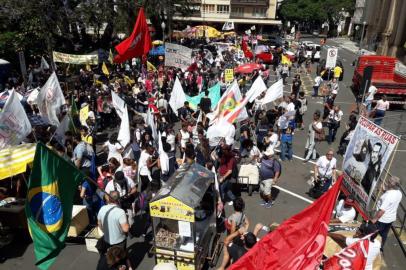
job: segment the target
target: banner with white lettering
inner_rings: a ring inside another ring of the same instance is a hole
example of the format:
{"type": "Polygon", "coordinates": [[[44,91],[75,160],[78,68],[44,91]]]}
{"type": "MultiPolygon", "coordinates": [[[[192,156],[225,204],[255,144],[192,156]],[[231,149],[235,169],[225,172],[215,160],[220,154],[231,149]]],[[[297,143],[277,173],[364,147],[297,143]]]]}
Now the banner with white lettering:
{"type": "Polygon", "coordinates": [[[6,147],[14,145],[18,145],[30,133],[32,128],[28,118],[24,109],[19,100],[16,92],[12,91],[5,104],[3,109],[0,113],[0,149],[6,148],[6,147]]]}
{"type": "Polygon", "coordinates": [[[365,219],[372,210],[373,204],[370,199],[379,192],[382,184],[381,174],[387,163],[399,140],[398,137],[367,119],[361,116],[355,129],[344,156],[342,169],[344,174],[343,189],[345,193],[353,195],[356,202],[356,206],[365,219]]]}
{"type": "Polygon", "coordinates": [[[165,43],[165,66],[170,66],[178,68],[182,68],[180,69],[185,70],[192,64],[192,49],[180,45],[169,43],[165,43]]]}

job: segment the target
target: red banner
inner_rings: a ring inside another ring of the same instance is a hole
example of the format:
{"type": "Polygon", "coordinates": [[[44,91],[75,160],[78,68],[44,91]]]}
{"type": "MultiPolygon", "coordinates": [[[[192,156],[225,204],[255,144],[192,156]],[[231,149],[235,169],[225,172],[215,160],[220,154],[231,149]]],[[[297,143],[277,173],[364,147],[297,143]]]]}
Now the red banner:
{"type": "Polygon", "coordinates": [[[337,254],[331,257],[324,262],[324,270],[364,270],[366,265],[369,246],[369,239],[364,239],[359,241],[358,241],[349,246],[345,248],[337,254]]]}
{"type": "Polygon", "coordinates": [[[270,269],[274,270],[283,269],[295,269],[314,270],[320,264],[326,241],[328,226],[342,180],[341,176],[334,186],[327,192],[302,211],[284,222],[274,231],[263,238],[241,258],[236,262],[230,266],[229,270],[253,270],[270,269]]]}

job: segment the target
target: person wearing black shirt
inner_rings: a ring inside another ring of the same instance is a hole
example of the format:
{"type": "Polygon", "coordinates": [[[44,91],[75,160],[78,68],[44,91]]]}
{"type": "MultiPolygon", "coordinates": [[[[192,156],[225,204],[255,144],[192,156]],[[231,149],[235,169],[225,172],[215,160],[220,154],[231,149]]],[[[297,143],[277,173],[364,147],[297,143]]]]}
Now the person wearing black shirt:
{"type": "Polygon", "coordinates": [[[208,91],[205,91],[205,96],[201,99],[200,103],[200,107],[202,111],[206,114],[210,112],[211,110],[211,101],[209,97],[208,96],[208,91]]]}
{"type": "Polygon", "coordinates": [[[334,103],[337,93],[336,91],[332,91],[332,94],[329,96],[327,98],[324,104],[323,119],[323,120],[327,119],[328,116],[330,112],[333,108],[334,107],[334,103]]]}

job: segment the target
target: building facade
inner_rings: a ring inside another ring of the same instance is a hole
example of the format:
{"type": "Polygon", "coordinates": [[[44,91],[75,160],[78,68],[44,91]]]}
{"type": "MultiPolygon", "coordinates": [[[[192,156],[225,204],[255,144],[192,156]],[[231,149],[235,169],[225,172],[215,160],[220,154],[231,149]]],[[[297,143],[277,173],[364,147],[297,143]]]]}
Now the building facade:
{"type": "Polygon", "coordinates": [[[406,0],[356,0],[356,8],[351,22],[352,26],[349,31],[348,35],[354,37],[354,40],[360,40],[363,30],[364,32],[364,37],[362,43],[362,47],[368,50],[373,51],[380,55],[386,55],[396,57],[403,62],[406,62],[406,0]]]}
{"type": "Polygon", "coordinates": [[[261,30],[262,26],[271,25],[281,25],[281,21],[276,19],[277,0],[196,0],[192,8],[193,12],[187,17],[175,16],[174,21],[182,21],[191,24],[206,24],[221,25],[227,22],[233,22],[237,30],[239,25],[257,25],[261,30]]]}

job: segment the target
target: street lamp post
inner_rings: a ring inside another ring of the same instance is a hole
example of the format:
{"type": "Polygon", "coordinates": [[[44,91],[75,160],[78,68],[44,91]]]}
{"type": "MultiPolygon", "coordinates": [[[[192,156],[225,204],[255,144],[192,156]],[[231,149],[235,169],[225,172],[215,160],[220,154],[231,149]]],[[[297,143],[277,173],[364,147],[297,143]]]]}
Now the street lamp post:
{"type": "Polygon", "coordinates": [[[165,43],[165,31],[166,25],[164,21],[161,23],[161,26],[163,34],[163,43],[165,43]]]}
{"type": "Polygon", "coordinates": [[[361,36],[360,45],[360,50],[362,49],[364,36],[365,28],[366,24],[366,20],[365,22],[364,20],[363,25],[361,36]]]}

